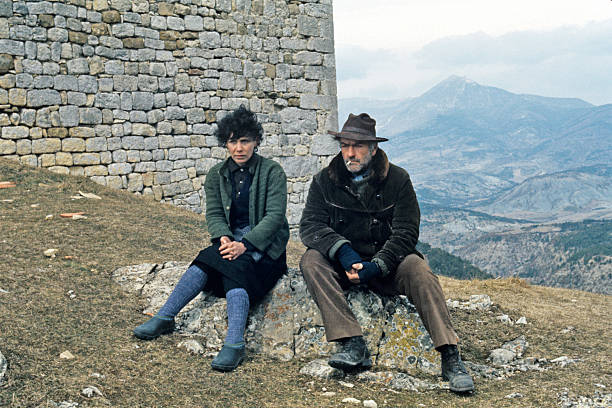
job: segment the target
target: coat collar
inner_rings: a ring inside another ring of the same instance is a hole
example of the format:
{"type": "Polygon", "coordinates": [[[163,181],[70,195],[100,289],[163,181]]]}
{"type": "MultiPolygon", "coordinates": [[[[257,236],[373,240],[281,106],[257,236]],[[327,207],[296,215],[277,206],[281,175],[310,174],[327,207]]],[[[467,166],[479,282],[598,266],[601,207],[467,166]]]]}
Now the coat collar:
{"type": "MultiPolygon", "coordinates": [[[[219,170],[220,174],[228,176],[234,171],[240,168],[229,156],[219,170]]],[[[252,157],[247,161],[246,165],[251,175],[254,175],[257,166],[260,160],[260,156],[258,154],[254,153],[252,157]]]]}
{"type": "MultiPolygon", "coordinates": [[[[331,161],[327,171],[330,178],[335,184],[342,186],[351,184],[352,179],[352,175],[346,168],[346,166],[343,161],[342,154],[338,153],[331,161]]],[[[369,183],[375,185],[380,183],[386,179],[389,169],[389,162],[386,154],[382,149],[378,148],[372,159],[372,163],[371,163],[373,174],[371,178],[369,178],[369,183]]]]}

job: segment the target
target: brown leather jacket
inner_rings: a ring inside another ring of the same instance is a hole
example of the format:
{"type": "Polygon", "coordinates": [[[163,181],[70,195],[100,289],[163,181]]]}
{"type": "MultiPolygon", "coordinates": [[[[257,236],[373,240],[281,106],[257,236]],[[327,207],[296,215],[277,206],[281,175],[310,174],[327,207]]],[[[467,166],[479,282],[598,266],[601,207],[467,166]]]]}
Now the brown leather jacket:
{"type": "Polygon", "coordinates": [[[372,160],[373,175],[369,180],[363,194],[359,195],[340,153],[331,162],[329,166],[314,176],[300,223],[300,238],[307,247],[317,250],[331,259],[335,259],[335,253],[343,243],[350,242],[354,250],[359,253],[364,261],[372,261],[379,265],[383,275],[394,272],[399,264],[407,255],[415,253],[420,255],[415,249],[419,234],[420,212],[416,196],[408,173],[403,169],[389,162],[385,153],[379,148],[372,160]]]}

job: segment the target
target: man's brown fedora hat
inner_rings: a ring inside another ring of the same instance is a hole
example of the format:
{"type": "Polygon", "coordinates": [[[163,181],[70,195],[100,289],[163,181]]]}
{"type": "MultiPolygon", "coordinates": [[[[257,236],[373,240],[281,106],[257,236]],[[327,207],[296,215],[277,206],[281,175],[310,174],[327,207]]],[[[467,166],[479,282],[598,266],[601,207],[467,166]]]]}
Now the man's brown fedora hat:
{"type": "Polygon", "coordinates": [[[357,115],[350,113],[340,132],[330,131],[327,132],[335,136],[335,138],[344,138],[358,141],[373,142],[378,142],[389,141],[386,138],[376,137],[376,131],[375,129],[376,121],[366,113],[364,113],[357,115]]]}

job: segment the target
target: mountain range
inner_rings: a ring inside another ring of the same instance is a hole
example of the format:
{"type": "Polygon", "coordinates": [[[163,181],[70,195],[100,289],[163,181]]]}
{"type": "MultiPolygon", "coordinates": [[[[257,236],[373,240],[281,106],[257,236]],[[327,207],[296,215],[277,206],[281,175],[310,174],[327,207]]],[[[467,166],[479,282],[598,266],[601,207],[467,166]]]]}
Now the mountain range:
{"type": "Polygon", "coordinates": [[[391,140],[381,145],[395,163],[405,168],[411,175],[420,200],[425,203],[474,209],[492,214],[541,221],[573,220],[577,218],[612,218],[612,184],[610,177],[612,166],[612,104],[596,106],[579,99],[546,97],[511,93],[502,89],[481,85],[466,78],[451,76],[418,97],[389,101],[361,99],[339,99],[339,117],[341,121],[351,113],[369,112],[377,121],[377,134],[391,140]]]}
{"type": "Polygon", "coordinates": [[[422,210],[420,241],[470,262],[484,272],[496,276],[518,276],[539,284],[574,288],[612,294],[612,104],[596,106],[579,99],[515,94],[502,89],[481,85],[466,78],[452,76],[418,97],[382,101],[363,98],[339,100],[339,117],[341,122],[351,113],[369,112],[377,121],[377,135],[390,139],[380,145],[392,160],[410,173],[422,210]]]}

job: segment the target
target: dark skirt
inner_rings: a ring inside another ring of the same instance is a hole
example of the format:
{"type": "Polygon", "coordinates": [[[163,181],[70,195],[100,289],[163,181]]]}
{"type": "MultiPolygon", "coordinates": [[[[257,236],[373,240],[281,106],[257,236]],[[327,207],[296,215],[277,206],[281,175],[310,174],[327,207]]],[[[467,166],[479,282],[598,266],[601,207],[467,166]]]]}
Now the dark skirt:
{"type": "Polygon", "coordinates": [[[246,290],[251,302],[255,302],[267,294],[274,286],[280,277],[287,272],[286,259],[286,253],[284,253],[275,261],[266,254],[256,263],[250,255],[244,254],[231,261],[222,258],[219,252],[220,242],[216,242],[199,253],[192,263],[199,267],[208,274],[208,280],[204,290],[212,291],[217,297],[225,297],[225,293],[234,288],[242,288],[246,290]]]}

